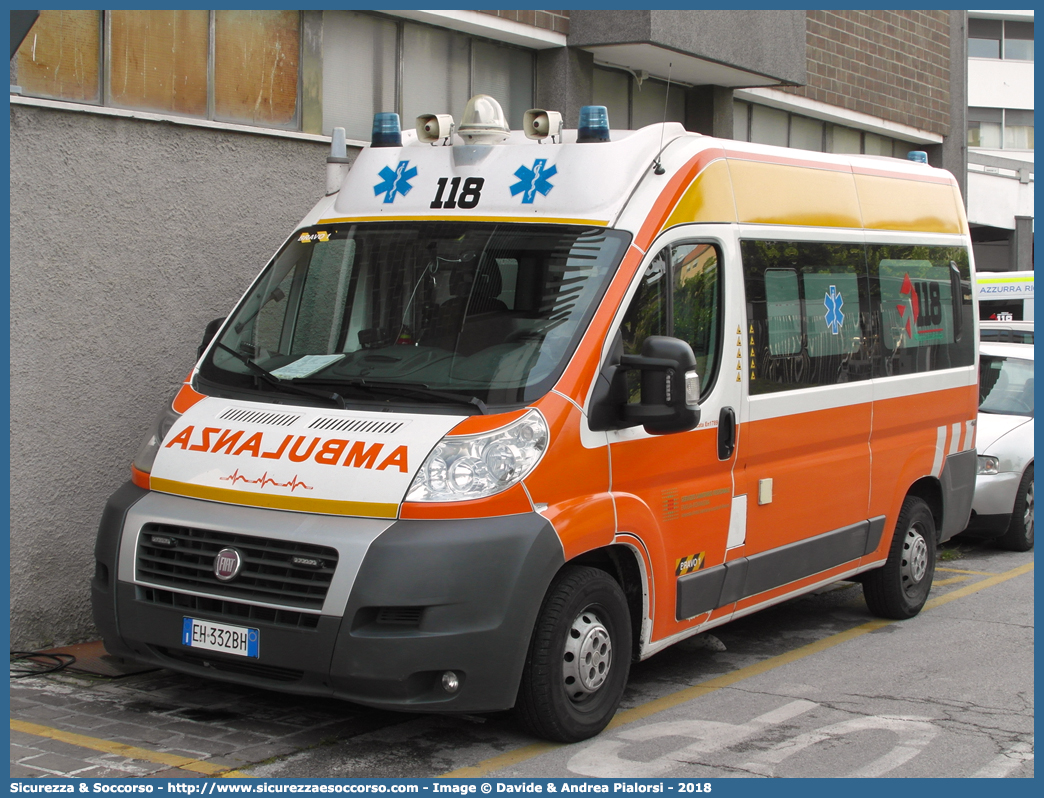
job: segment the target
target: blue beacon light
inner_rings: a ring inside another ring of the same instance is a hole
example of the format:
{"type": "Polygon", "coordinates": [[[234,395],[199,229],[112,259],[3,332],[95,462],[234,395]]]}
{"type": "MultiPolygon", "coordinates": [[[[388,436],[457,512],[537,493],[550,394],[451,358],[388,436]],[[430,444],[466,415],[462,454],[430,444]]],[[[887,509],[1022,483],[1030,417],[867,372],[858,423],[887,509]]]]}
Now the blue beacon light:
{"type": "Polygon", "coordinates": [[[391,112],[380,112],[374,114],[371,138],[371,147],[402,147],[401,130],[399,114],[391,112]]]}
{"type": "Polygon", "coordinates": [[[907,159],[913,162],[928,164],[927,152],[923,151],[909,151],[907,154],[907,159]]]}
{"type": "Polygon", "coordinates": [[[593,106],[583,106],[580,110],[577,143],[605,142],[610,140],[610,131],[606,106],[593,106]]]}

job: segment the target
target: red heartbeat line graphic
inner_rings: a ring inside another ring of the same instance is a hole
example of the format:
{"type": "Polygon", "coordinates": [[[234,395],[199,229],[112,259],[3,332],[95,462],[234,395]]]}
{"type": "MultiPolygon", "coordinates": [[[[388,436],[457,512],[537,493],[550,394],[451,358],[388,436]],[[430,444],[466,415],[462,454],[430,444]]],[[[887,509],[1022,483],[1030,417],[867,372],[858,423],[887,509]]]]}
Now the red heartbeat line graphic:
{"type": "Polygon", "coordinates": [[[292,493],[297,487],[301,487],[307,490],[311,490],[314,488],[298,480],[296,473],[291,480],[284,483],[280,483],[268,477],[267,471],[260,477],[254,480],[250,480],[240,474],[237,468],[231,475],[218,478],[224,481],[232,481],[234,486],[239,481],[249,484],[259,485],[263,489],[268,485],[279,487],[290,488],[292,493]]]}

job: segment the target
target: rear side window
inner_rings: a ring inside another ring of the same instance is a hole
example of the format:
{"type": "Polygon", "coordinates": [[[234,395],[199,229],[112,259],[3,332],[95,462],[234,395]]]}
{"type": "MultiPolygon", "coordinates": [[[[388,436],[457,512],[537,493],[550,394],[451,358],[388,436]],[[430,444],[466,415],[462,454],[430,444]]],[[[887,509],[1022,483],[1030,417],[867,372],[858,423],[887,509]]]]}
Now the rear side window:
{"type": "Polygon", "coordinates": [[[869,245],[867,249],[876,342],[874,364],[874,378],[925,372],[974,364],[973,317],[968,252],[960,247],[894,245],[869,245]]]}
{"type": "Polygon", "coordinates": [[[751,395],[917,373],[969,365],[974,362],[972,303],[967,251],[961,247],[822,243],[747,240],[740,243],[747,296],[749,377],[751,395]]]}
{"type": "Polygon", "coordinates": [[[752,395],[841,383],[870,378],[871,368],[866,333],[869,309],[869,294],[863,245],[774,241],[742,241],[741,249],[747,298],[748,329],[746,335],[749,363],[749,386],[752,395]]]}

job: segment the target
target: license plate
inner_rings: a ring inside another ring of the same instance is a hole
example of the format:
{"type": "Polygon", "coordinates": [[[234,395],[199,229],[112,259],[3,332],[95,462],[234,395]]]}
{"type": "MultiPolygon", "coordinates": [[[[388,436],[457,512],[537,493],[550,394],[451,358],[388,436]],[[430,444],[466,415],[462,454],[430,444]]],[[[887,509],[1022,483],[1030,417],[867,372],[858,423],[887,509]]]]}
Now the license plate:
{"type": "Polygon", "coordinates": [[[184,617],[182,642],[184,646],[236,655],[255,658],[259,657],[259,630],[254,628],[241,627],[188,617],[184,617]]]}

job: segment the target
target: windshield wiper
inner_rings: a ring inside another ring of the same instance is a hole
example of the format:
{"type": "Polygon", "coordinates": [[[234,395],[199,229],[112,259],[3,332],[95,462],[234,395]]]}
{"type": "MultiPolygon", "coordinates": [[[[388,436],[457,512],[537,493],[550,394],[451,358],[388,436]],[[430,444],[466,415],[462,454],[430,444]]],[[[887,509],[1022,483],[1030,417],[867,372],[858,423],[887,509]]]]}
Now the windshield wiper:
{"type": "Polygon", "coordinates": [[[217,341],[216,346],[231,354],[243,363],[256,375],[268,383],[287,392],[316,397],[336,402],[340,409],[346,409],[344,400],[337,392],[329,392],[308,388],[283,381],[245,355],[217,341]]]}
{"type": "Polygon", "coordinates": [[[483,414],[489,414],[488,406],[478,397],[432,389],[423,383],[407,383],[371,381],[360,378],[353,380],[339,380],[338,384],[345,384],[353,388],[390,393],[405,392],[427,397],[475,407],[483,414]]]}

